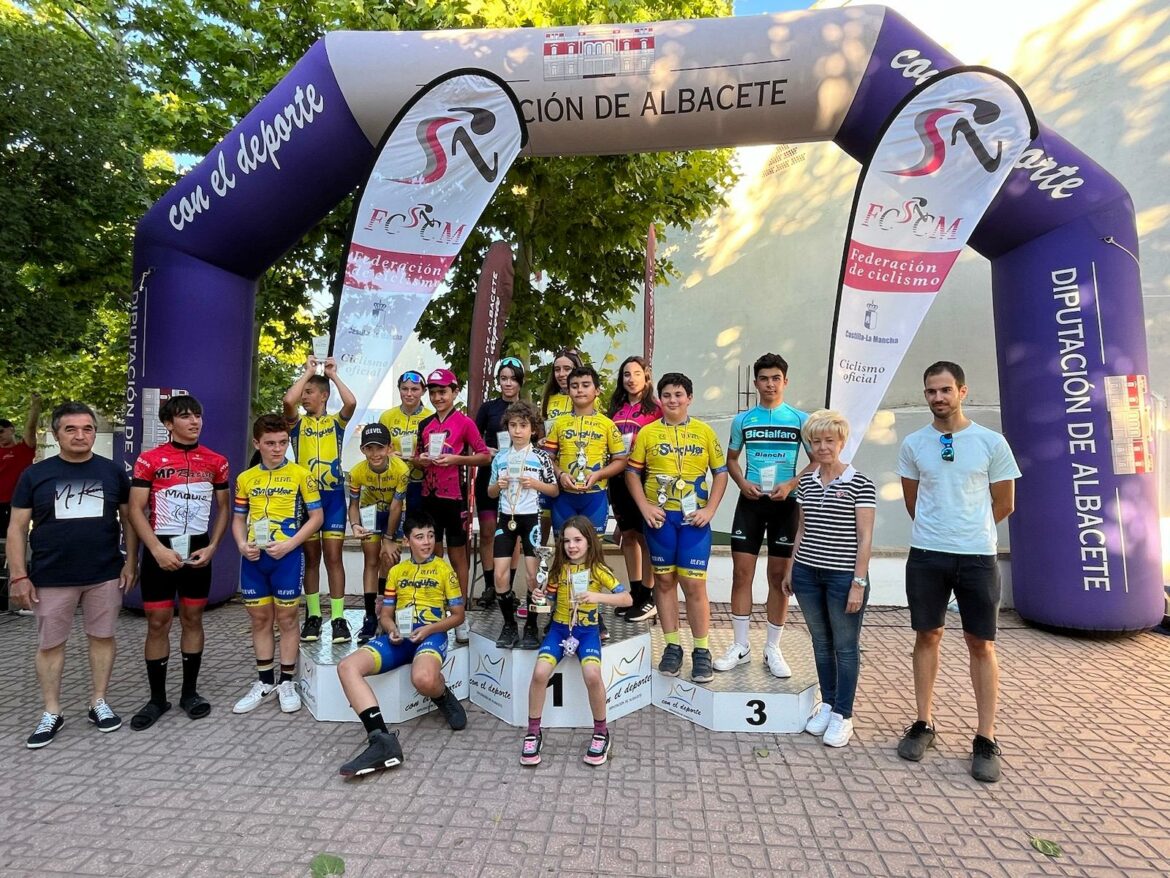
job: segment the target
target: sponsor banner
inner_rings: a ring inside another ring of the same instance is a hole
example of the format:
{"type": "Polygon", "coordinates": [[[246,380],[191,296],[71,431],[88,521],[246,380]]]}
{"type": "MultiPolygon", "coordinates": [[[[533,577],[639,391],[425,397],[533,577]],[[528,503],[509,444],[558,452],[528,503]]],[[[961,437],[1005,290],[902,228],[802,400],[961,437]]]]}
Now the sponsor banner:
{"type": "Polygon", "coordinates": [[[489,395],[495,365],[503,345],[504,325],[511,306],[513,293],[514,267],[511,246],[503,241],[491,245],[485,258],[478,284],[472,324],[467,400],[472,417],[489,395]]]}
{"type": "Polygon", "coordinates": [[[643,355],[648,367],[652,364],[654,351],[655,333],[655,305],[654,300],[656,269],[656,231],[653,223],[649,228],[645,264],[644,291],[645,289],[643,355]]]}
{"type": "Polygon", "coordinates": [[[1014,84],[994,71],[981,68],[957,68],[934,77],[910,94],[892,116],[860,178],[843,261],[829,374],[829,406],[844,413],[853,428],[842,458],[851,459],[924,317],[971,234],[1035,133],[1035,122],[1028,104],[1014,84]]]}
{"type": "Polygon", "coordinates": [[[459,252],[463,244],[526,139],[524,127],[514,95],[502,81],[480,71],[456,71],[431,83],[410,101],[388,131],[354,211],[350,244],[347,250],[333,351],[342,375],[359,401],[352,423],[356,426],[367,421],[370,401],[459,252]]]}

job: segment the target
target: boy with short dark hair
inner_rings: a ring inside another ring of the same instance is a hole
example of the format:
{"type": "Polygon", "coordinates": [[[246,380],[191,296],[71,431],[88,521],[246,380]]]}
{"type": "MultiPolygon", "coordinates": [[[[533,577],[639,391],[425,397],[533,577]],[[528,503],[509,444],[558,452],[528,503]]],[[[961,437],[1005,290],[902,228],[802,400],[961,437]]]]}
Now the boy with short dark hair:
{"type": "Polygon", "coordinates": [[[241,590],[250,618],[258,679],[232,709],[236,714],[253,711],[271,692],[278,691],[281,711],[294,712],[302,706],[294,678],[298,652],[297,621],[305,541],[322,526],[323,514],[315,477],[305,468],[284,458],[289,444],[289,431],[280,415],[263,415],[253,424],[253,445],[261,453],[261,463],[238,476],[232,530],[241,556],[241,590]],[[281,670],[279,683],[275,680],[273,621],[280,627],[281,670]],[[308,514],[302,524],[302,507],[308,514]]]}
{"type": "Polygon", "coordinates": [[[353,533],[362,540],[363,560],[363,595],[365,614],[357,642],[364,644],[374,637],[377,631],[376,596],[385,585],[385,571],[399,560],[397,544],[393,537],[398,527],[409,476],[409,466],[389,451],[391,439],[389,431],[381,422],[364,426],[361,435],[361,450],[365,458],[350,471],[348,484],[349,496],[349,520],[353,533]]]}
{"type": "Polygon", "coordinates": [[[230,523],[229,500],[229,467],[227,458],[198,443],[203,427],[203,405],[191,395],[170,396],[160,407],[158,416],[170,436],[169,442],[142,453],[135,464],[131,484],[129,518],[144,548],[140,571],[142,604],[148,626],[144,650],[150,698],[131,720],[131,728],[137,731],[149,728],[172,706],[166,697],[166,681],[175,599],[179,604],[183,682],[179,706],[191,720],[208,716],[212,707],[196,690],[204,644],[203,615],[211,585],[211,561],[230,523]]]}
{"type": "Polygon", "coordinates": [[[466,601],[450,563],[435,555],[436,537],[433,519],[424,513],[411,513],[404,524],[411,556],[397,564],[388,574],[381,617],[384,633],[346,657],[338,667],[338,675],[349,703],[362,722],[368,737],[368,749],[340,768],[341,776],[352,777],[395,766],[404,758],[396,735],[388,732],[375,695],[366,678],[411,664],[411,681],[417,691],[434,702],[452,730],[462,730],[466,724],[466,713],[441,673],[448,649],[448,631],[463,623],[466,601]]]}
{"type": "Polygon", "coordinates": [[[346,526],[347,505],[341,456],[346,426],[356,410],[356,398],[340,378],[334,358],[330,357],[323,362],[324,375],[317,375],[318,360],[312,356],[307,359],[303,373],[283,397],[283,413],[288,425],[296,462],[309,470],[316,480],[320,492],[323,521],[321,528],[305,545],[304,585],[306,616],[300,635],[301,641],[312,642],[320,639],[322,620],[319,594],[320,584],[320,562],[324,555],[330,597],[332,643],[346,642],[352,637],[344,615],[345,574],[342,559],[342,549],[346,526]],[[341,410],[334,414],[327,413],[331,382],[336,385],[342,401],[341,410]],[[298,403],[304,408],[305,415],[298,415],[298,403]]]}

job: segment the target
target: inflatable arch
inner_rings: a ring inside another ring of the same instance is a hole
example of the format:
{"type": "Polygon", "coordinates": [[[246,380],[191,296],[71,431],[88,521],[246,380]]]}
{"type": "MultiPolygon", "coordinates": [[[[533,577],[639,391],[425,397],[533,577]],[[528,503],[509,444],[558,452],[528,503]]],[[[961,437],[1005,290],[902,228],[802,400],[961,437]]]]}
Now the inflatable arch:
{"type": "MultiPolygon", "coordinates": [[[[365,177],[384,129],[423,85],[454,68],[480,68],[505,80],[515,92],[528,124],[527,155],[597,154],[831,140],[860,162],[866,159],[887,116],[913,87],[960,63],[896,13],[875,5],[779,15],[626,25],[480,31],[331,33],[316,43],[266,98],[144,217],[137,229],[125,457],[131,461],[155,429],[152,405],[161,388],[181,388],[197,394],[214,414],[205,431],[207,444],[229,452],[236,472],[245,462],[254,294],[261,274],[365,177]]],[[[1024,471],[1010,523],[1015,604],[1026,619],[1061,628],[1110,631],[1142,630],[1161,621],[1163,601],[1154,475],[1143,471],[1143,442],[1118,441],[1106,398],[1106,386],[1141,393],[1148,367],[1132,202],[1120,184],[1059,135],[1042,126],[971,238],[971,246],[992,261],[995,335],[1004,429],[1024,471]]],[[[231,547],[219,559],[212,600],[225,600],[237,587],[231,547]]]]}

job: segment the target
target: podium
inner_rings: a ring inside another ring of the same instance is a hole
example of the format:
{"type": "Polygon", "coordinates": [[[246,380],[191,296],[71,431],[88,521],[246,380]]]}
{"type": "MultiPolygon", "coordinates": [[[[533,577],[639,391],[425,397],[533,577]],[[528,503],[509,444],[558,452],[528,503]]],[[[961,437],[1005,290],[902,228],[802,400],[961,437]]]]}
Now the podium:
{"type": "MultiPolygon", "coordinates": [[[[323,638],[320,642],[301,644],[297,683],[303,702],[318,721],[359,722],[358,718],[348,703],[338,678],[337,667],[341,660],[361,647],[353,640],[347,643],[335,644],[323,638]]],[[[437,709],[429,698],[417,692],[410,680],[411,667],[407,665],[389,672],[366,678],[378,700],[384,719],[389,723],[400,723],[437,709]]],[[[448,686],[459,700],[468,699],[469,650],[466,644],[456,644],[453,629],[449,636],[448,654],[443,666],[443,674],[448,686]]],[[[362,610],[346,610],[346,618],[353,632],[360,630],[364,614],[362,610]]]]}
{"type": "MultiPolygon", "coordinates": [[[[469,687],[471,701],[511,726],[525,727],[528,717],[528,693],[539,650],[497,649],[495,643],[503,623],[498,612],[476,611],[472,613],[469,687]]],[[[611,638],[602,645],[602,678],[607,690],[607,719],[613,721],[651,703],[652,640],[645,624],[631,623],[608,615],[606,622],[611,638]]],[[[591,728],[593,720],[578,658],[565,657],[557,666],[546,690],[542,724],[546,728],[591,728]]],[[[542,636],[548,615],[538,616],[542,636]]]]}
{"type": "MultiPolygon", "coordinates": [[[[754,630],[750,632],[751,660],[727,672],[716,671],[713,682],[702,684],[690,681],[690,657],[692,646],[689,632],[684,626],[679,636],[685,655],[680,677],[663,676],[656,669],[665,644],[659,629],[653,631],[654,663],[652,690],[654,706],[713,731],[735,732],[800,733],[816,704],[818,684],[811,642],[804,628],[786,627],[781,644],[783,653],[793,672],[791,678],[781,679],[771,674],[763,660],[766,632],[754,630]]],[[[720,656],[733,640],[732,632],[725,629],[712,629],[709,640],[712,657],[720,656]]]]}

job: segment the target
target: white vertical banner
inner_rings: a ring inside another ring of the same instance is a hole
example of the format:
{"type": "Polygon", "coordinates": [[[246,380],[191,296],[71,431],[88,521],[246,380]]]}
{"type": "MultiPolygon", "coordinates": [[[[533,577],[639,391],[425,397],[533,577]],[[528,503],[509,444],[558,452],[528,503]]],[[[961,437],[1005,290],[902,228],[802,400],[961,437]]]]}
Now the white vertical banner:
{"type": "Polygon", "coordinates": [[[1019,157],[1037,133],[1036,122],[1026,99],[1012,81],[990,69],[966,67],[944,71],[911,93],[891,117],[859,181],[843,262],[830,363],[829,407],[842,411],[852,427],[842,460],[851,460],[912,340],[949,271],[1019,157]]]}
{"type": "Polygon", "coordinates": [[[370,402],[472,229],[528,137],[518,102],[509,87],[494,75],[476,69],[448,72],[421,90],[404,108],[388,130],[354,212],[333,351],[342,377],[359,401],[353,425],[367,421],[370,402]]]}

